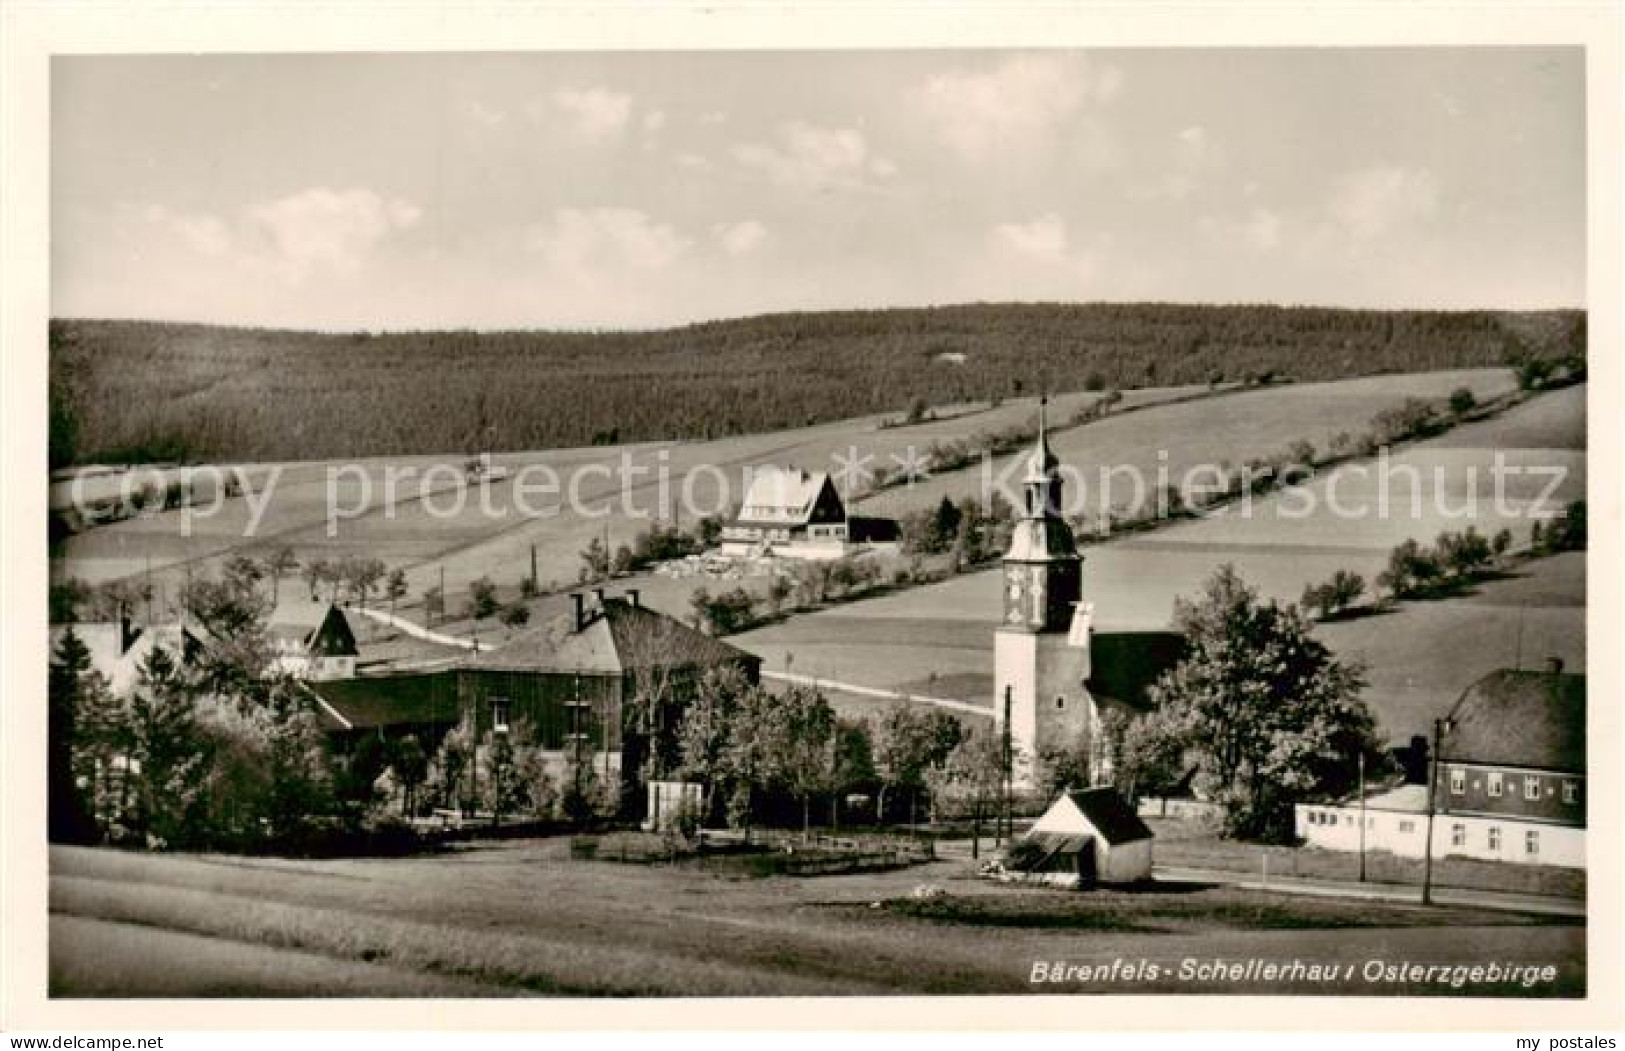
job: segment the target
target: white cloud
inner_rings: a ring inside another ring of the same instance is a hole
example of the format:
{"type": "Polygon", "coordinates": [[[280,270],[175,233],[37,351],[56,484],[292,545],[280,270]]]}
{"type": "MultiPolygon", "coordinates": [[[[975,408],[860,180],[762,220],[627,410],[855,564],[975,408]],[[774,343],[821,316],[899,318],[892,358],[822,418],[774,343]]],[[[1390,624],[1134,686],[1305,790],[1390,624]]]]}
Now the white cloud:
{"type": "Polygon", "coordinates": [[[823,128],[798,120],[789,120],[778,126],[774,144],[742,143],[729,151],[740,165],[761,172],[778,184],[793,188],[858,187],[868,174],[883,180],[898,169],[885,158],[879,158],[869,151],[869,144],[855,128],[823,128]]]}
{"type": "Polygon", "coordinates": [[[630,95],[598,87],[585,88],[568,88],[556,90],[551,97],[554,106],[566,114],[578,132],[590,139],[606,139],[618,136],[625,128],[631,116],[633,99],[630,95]]]}
{"type": "Polygon", "coordinates": [[[1006,246],[1022,255],[1044,260],[1059,260],[1064,258],[1067,250],[1067,231],[1065,222],[1057,215],[1050,213],[1027,222],[1015,222],[1000,224],[995,227],[995,236],[1006,246]]]}
{"type": "Polygon", "coordinates": [[[487,104],[479,100],[475,100],[470,103],[469,112],[475,122],[486,128],[494,128],[502,126],[507,121],[506,113],[499,108],[487,104]]]}
{"type": "Polygon", "coordinates": [[[731,255],[742,255],[750,252],[760,245],[767,235],[766,227],[757,220],[749,219],[731,224],[724,224],[715,229],[719,241],[726,252],[731,255]]]}
{"type": "Polygon", "coordinates": [[[368,189],[335,190],[316,186],[296,194],[248,208],[241,225],[250,250],[266,255],[289,279],[300,280],[313,271],[326,269],[341,272],[354,272],[375,244],[392,232],[414,226],[422,213],[413,203],[397,198],[386,198],[368,189]]]}
{"type": "Polygon", "coordinates": [[[532,229],[527,236],[528,247],[546,257],[554,266],[566,271],[636,270],[649,271],[664,268],[679,258],[688,248],[689,242],[670,226],[653,220],[637,209],[606,207],[586,209],[567,208],[556,211],[550,223],[532,229]]]}
{"type": "Polygon", "coordinates": [[[1009,58],[990,71],[939,74],[927,80],[916,93],[916,101],[925,118],[949,146],[970,160],[995,159],[1012,151],[1028,150],[1040,143],[1050,131],[1083,106],[1109,103],[1119,92],[1122,81],[1120,71],[1107,65],[1099,67],[1048,55],[1026,55],[1009,58]]]}
{"type": "Polygon", "coordinates": [[[643,130],[647,133],[653,133],[659,131],[666,123],[666,114],[661,110],[651,110],[644,113],[642,120],[643,130]]]}
{"type": "Polygon", "coordinates": [[[1344,235],[1357,240],[1367,240],[1391,231],[1424,222],[1433,215],[1438,205],[1439,192],[1438,181],[1429,170],[1393,165],[1379,165],[1352,172],[1338,179],[1332,188],[1328,210],[1333,221],[1344,235]]]}
{"type": "Polygon", "coordinates": [[[762,172],[780,185],[803,189],[862,186],[868,174],[883,179],[896,171],[891,162],[873,155],[863,134],[855,129],[818,127],[801,121],[790,121],[778,126],[775,144],[746,143],[734,146],[730,153],[743,167],[762,172]]]}
{"type": "Polygon", "coordinates": [[[713,110],[702,113],[698,119],[700,124],[704,126],[720,126],[728,120],[726,112],[719,110],[713,110]]]}

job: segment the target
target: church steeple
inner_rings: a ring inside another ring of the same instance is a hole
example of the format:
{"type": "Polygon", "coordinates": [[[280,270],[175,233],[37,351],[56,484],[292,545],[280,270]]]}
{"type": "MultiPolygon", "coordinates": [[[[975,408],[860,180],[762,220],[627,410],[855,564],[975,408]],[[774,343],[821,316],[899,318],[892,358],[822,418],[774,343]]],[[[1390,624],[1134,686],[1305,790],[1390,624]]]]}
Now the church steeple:
{"type": "Polygon", "coordinates": [[[1040,401],[1039,430],[1023,476],[1024,504],[1021,518],[1015,523],[1009,549],[1004,559],[1006,583],[1005,625],[1037,632],[1067,631],[1074,607],[1081,597],[1081,561],[1071,529],[1062,516],[1063,486],[1058,461],[1050,447],[1047,434],[1047,398],[1040,401]]]}

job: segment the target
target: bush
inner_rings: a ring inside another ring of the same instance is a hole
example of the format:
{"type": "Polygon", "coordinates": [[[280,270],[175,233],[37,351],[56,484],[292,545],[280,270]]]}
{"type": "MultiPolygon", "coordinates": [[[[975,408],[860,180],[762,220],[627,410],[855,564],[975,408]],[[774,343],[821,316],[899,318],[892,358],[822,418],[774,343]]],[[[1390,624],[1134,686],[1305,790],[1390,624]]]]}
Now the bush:
{"type": "Polygon", "coordinates": [[[1471,390],[1465,387],[1458,387],[1449,394],[1449,406],[1452,412],[1458,415],[1466,414],[1476,406],[1476,399],[1471,390]]]}

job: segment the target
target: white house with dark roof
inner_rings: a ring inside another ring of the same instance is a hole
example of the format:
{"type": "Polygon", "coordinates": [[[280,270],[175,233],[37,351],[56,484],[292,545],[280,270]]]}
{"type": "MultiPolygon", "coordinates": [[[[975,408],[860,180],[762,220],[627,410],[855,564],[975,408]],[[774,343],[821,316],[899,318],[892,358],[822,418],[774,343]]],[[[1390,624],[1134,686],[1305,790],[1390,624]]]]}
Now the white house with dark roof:
{"type": "MultiPolygon", "coordinates": [[[[1546,671],[1499,670],[1469,686],[1444,720],[1436,781],[1432,850],[1435,857],[1460,856],[1486,860],[1585,868],[1585,677],[1554,667],[1546,671]]],[[[1300,804],[1296,809],[1297,832],[1309,845],[1336,850],[1360,850],[1364,825],[1364,848],[1421,858],[1427,848],[1428,786],[1408,785],[1367,796],[1363,808],[1357,799],[1329,805],[1300,804]]]]}
{"type": "Polygon", "coordinates": [[[1103,787],[1063,792],[1001,860],[1002,874],[1010,878],[1074,887],[1098,884],[1128,884],[1151,879],[1153,863],[1153,833],[1115,789],[1103,787]]]}
{"type": "Polygon", "coordinates": [[[354,632],[344,611],[329,601],[309,599],[302,594],[277,603],[267,619],[266,633],[272,645],[278,669],[300,679],[319,681],[348,678],[355,676],[358,647],[354,632]]]}
{"type": "Polygon", "coordinates": [[[722,553],[734,556],[774,555],[813,559],[835,559],[848,553],[849,533],[846,509],[829,474],[768,465],[753,469],[738,515],[722,529],[722,553]]]}

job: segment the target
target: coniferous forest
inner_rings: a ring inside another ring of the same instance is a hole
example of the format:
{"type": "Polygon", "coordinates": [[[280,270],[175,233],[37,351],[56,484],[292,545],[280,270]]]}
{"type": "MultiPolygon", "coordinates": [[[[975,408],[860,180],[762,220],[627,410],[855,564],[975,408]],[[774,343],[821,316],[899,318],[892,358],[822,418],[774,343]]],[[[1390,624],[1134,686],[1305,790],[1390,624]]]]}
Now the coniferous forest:
{"type": "Polygon", "coordinates": [[[459,331],[336,334],[137,321],[57,320],[50,325],[51,465],[99,462],[276,460],[511,450],[721,436],[801,426],[856,415],[1052,391],[1214,383],[1262,377],[1306,381],[1583,356],[1586,318],[1582,311],[1506,312],[1363,311],[1305,307],[1132,304],[981,304],[930,308],[779,314],[639,332],[459,331]]]}

